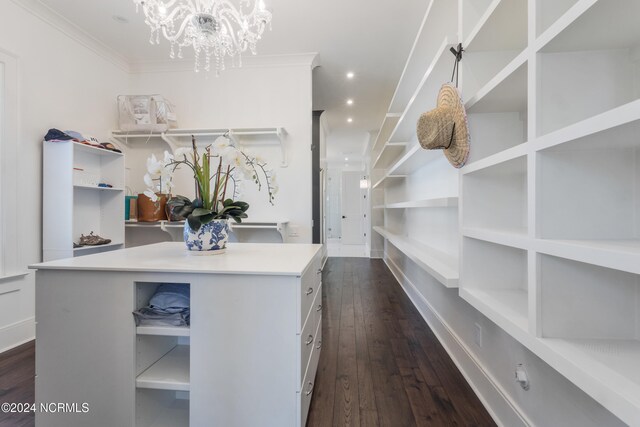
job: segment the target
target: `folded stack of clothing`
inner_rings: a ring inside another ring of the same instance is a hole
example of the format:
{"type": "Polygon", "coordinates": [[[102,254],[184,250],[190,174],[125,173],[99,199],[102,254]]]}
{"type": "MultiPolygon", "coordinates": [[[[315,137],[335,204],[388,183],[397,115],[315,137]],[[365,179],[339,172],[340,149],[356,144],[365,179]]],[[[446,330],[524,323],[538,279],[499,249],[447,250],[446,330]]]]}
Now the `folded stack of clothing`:
{"type": "Polygon", "coordinates": [[[183,284],[161,284],[157,289],[155,293],[150,300],[148,306],[133,312],[137,326],[186,326],[190,325],[190,286],[183,284]]]}
{"type": "Polygon", "coordinates": [[[86,137],[78,132],[69,130],[63,131],[53,128],[48,131],[44,139],[49,142],[59,142],[72,140],[73,141],[98,148],[121,153],[121,150],[117,149],[112,143],[100,143],[97,138],[90,136],[86,137]]]}

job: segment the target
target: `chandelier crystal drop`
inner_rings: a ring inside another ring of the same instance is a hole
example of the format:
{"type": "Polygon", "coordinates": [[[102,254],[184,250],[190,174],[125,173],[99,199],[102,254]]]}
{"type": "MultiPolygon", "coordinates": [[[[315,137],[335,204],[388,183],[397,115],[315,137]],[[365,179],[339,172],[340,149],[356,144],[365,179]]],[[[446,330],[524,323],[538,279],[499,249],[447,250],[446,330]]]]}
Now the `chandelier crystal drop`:
{"type": "Polygon", "coordinates": [[[204,69],[208,72],[211,68],[211,56],[215,57],[216,74],[225,69],[225,56],[238,57],[238,66],[242,65],[241,54],[248,49],[255,55],[257,43],[260,39],[266,27],[270,27],[272,15],[265,7],[263,0],[239,0],[238,8],[229,0],[134,0],[137,12],[141,7],[145,16],[145,23],[151,28],[150,44],[159,44],[161,35],[171,43],[170,58],[182,58],[182,50],[186,47],[193,47],[195,54],[195,71],[199,71],[204,58],[204,69]]]}

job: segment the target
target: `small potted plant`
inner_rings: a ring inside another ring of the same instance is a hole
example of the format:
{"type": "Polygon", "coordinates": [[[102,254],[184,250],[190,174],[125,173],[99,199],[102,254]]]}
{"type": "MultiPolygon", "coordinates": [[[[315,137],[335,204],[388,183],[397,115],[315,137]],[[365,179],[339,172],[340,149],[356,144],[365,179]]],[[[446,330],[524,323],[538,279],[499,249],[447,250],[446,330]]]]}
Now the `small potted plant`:
{"type": "Polygon", "coordinates": [[[275,183],[275,174],[260,157],[254,156],[234,146],[226,136],[218,138],[212,145],[207,146],[202,154],[198,152],[195,137],[192,136],[192,147],[178,148],[166,167],[174,170],[183,165],[189,167],[194,174],[196,197],[191,206],[192,210],[185,221],[184,238],[188,250],[198,253],[215,254],[224,252],[228,239],[230,218],[239,224],[247,217],[248,203],[237,200],[240,180],[250,179],[257,185],[259,190],[266,188],[268,200],[272,205],[278,189],[275,183]]]}

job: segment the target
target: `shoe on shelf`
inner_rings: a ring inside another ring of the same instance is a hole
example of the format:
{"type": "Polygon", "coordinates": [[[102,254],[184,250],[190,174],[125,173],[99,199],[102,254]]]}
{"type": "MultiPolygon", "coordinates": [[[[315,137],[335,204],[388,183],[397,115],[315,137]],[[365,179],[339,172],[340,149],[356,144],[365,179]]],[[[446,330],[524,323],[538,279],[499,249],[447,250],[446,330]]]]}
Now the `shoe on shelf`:
{"type": "Polygon", "coordinates": [[[111,243],[111,239],[107,239],[103,238],[98,235],[94,235],[92,230],[88,236],[81,234],[79,241],[79,246],[96,246],[111,243]]]}
{"type": "Polygon", "coordinates": [[[79,248],[83,246],[75,242],[73,242],[73,248],[76,249],[74,248],[79,248]]]}

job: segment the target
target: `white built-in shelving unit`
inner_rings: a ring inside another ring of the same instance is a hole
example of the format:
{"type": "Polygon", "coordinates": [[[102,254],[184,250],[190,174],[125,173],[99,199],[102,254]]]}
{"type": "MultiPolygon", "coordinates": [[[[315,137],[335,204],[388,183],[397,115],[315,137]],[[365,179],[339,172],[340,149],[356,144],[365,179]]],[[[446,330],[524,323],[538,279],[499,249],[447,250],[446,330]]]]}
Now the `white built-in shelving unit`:
{"type": "Polygon", "coordinates": [[[462,0],[462,42],[466,51],[462,63],[462,87],[468,113],[473,150],[469,165],[462,169],[460,206],[462,263],[459,292],[460,296],[627,424],[637,426],[640,419],[640,223],[640,60],[639,2],[631,0],[500,0],[488,1],[462,0]]]}
{"type": "Polygon", "coordinates": [[[372,224],[376,237],[372,242],[372,256],[383,256],[402,284],[406,258],[449,288],[458,286],[461,297],[624,422],[635,426],[640,425],[640,90],[640,1],[630,0],[432,0],[371,154],[372,224]],[[434,108],[439,87],[450,79],[454,59],[448,48],[459,43],[463,45],[460,84],[471,136],[471,156],[459,173],[449,166],[441,153],[421,150],[414,131],[420,114],[434,108]]]}
{"type": "Polygon", "coordinates": [[[458,287],[458,172],[448,164],[441,151],[429,151],[422,149],[417,140],[415,129],[420,114],[435,107],[436,98],[442,84],[450,80],[454,57],[448,50],[457,44],[456,24],[457,16],[457,2],[431,1],[415,41],[374,146],[371,158],[372,204],[372,256],[389,258],[391,253],[401,253],[417,266],[433,276],[445,287],[458,287]],[[409,230],[406,225],[412,223],[411,218],[419,219],[421,225],[419,230],[409,230]]]}
{"type": "Polygon", "coordinates": [[[123,248],[124,243],[124,207],[125,163],[123,154],[71,141],[53,142],[44,141],[43,146],[43,257],[45,261],[123,248]],[[93,231],[96,235],[112,240],[110,244],[95,246],[85,246],[74,248],[74,242],[78,243],[81,234],[88,235],[93,231]],[[99,183],[110,184],[111,188],[98,186],[99,183]]]}

